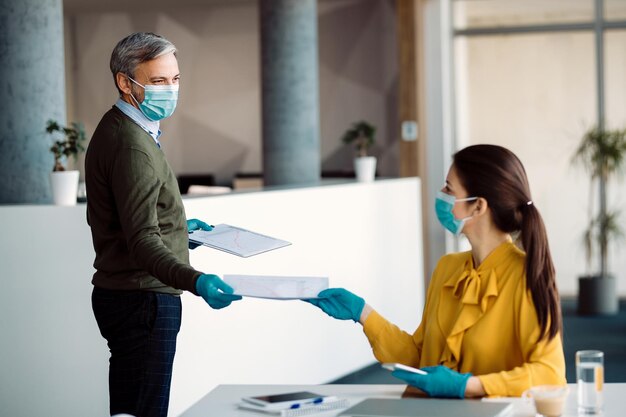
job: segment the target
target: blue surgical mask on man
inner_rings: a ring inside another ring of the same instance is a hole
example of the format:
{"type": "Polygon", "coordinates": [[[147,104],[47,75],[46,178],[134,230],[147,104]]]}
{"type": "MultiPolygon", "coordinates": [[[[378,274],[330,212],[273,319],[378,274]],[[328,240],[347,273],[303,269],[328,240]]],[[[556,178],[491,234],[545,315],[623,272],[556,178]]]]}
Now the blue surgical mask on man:
{"type": "Polygon", "coordinates": [[[435,208],[438,219],[442,226],[456,236],[460,235],[467,220],[473,216],[471,216],[461,219],[456,219],[452,211],[457,202],[478,200],[478,197],[470,197],[459,199],[452,195],[447,194],[439,190],[435,202],[435,208]]]}
{"type": "Polygon", "coordinates": [[[177,105],[179,85],[175,84],[171,85],[143,85],[128,76],[131,81],[144,89],[144,99],[140,104],[131,93],[131,96],[142,112],[147,118],[153,121],[158,121],[170,117],[173,113],[177,105]]]}

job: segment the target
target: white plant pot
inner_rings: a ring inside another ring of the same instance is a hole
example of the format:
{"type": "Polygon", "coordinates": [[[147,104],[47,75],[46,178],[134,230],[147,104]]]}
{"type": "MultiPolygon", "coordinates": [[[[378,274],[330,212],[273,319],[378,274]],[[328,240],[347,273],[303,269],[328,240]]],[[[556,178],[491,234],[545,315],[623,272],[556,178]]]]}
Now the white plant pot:
{"type": "Polygon", "coordinates": [[[74,170],[72,171],[60,171],[52,172],[50,176],[53,196],[53,204],[61,206],[76,206],[79,177],[79,170],[74,170]]]}
{"type": "Polygon", "coordinates": [[[356,175],[357,182],[370,182],[374,181],[376,169],[376,164],[377,160],[376,157],[370,156],[364,157],[358,157],[354,159],[354,167],[356,175]]]}

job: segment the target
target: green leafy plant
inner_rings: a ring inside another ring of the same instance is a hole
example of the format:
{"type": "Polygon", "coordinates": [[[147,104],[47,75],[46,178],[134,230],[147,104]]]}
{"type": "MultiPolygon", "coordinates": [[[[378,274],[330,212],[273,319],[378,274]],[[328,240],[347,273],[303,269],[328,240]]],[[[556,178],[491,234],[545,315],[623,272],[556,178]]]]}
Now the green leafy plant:
{"type": "Polygon", "coordinates": [[[85,150],[82,143],[85,141],[86,137],[82,123],[72,122],[70,127],[64,126],[53,120],[47,120],[46,132],[53,136],[54,142],[50,149],[53,154],[55,159],[53,171],[65,171],[67,167],[64,163],[70,156],[76,159],[79,153],[85,150]]]}
{"type": "Polygon", "coordinates": [[[574,164],[582,165],[590,175],[589,212],[589,223],[583,238],[586,255],[587,267],[590,271],[594,255],[599,255],[600,277],[607,276],[607,259],[609,242],[623,239],[624,235],[619,223],[620,211],[607,209],[607,200],[606,185],[610,179],[619,174],[623,174],[623,169],[626,162],[626,129],[606,131],[595,127],[587,131],[582,138],[572,160],[574,164]],[[598,200],[599,208],[594,210],[594,198],[596,194],[595,187],[597,183],[599,185],[598,200]]]}
{"type": "Polygon", "coordinates": [[[367,156],[369,148],[374,144],[376,127],[364,121],[353,123],[352,127],[345,132],[341,139],[344,144],[355,144],[358,156],[361,157],[367,156]]]}

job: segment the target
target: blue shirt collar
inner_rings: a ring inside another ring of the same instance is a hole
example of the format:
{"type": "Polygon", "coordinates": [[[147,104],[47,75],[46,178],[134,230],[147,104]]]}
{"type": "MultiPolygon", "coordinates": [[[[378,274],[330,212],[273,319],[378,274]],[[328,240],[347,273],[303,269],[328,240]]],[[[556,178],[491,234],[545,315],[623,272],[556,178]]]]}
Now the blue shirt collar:
{"type": "Polygon", "coordinates": [[[156,144],[160,147],[160,143],[158,139],[161,134],[159,121],[153,121],[149,119],[138,109],[123,100],[124,99],[119,98],[115,104],[122,112],[130,118],[143,129],[155,140],[156,144]]]}

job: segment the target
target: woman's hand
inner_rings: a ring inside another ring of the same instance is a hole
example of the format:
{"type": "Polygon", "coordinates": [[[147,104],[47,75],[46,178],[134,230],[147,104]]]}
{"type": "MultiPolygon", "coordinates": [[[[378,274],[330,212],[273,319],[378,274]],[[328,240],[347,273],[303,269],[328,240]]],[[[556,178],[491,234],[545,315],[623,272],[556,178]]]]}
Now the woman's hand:
{"type": "Polygon", "coordinates": [[[472,375],[469,373],[462,374],[452,370],[444,366],[440,365],[438,366],[421,368],[428,373],[425,375],[399,370],[392,371],[392,376],[402,379],[410,385],[418,388],[423,391],[431,397],[460,398],[465,398],[466,385],[472,375]]]}
{"type": "Polygon", "coordinates": [[[330,316],[340,320],[347,320],[351,319],[356,322],[360,320],[365,304],[364,299],[342,288],[330,288],[319,293],[317,299],[303,300],[316,306],[330,316]]]}

